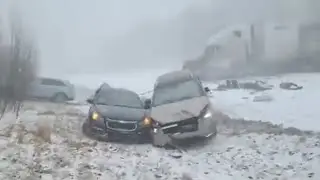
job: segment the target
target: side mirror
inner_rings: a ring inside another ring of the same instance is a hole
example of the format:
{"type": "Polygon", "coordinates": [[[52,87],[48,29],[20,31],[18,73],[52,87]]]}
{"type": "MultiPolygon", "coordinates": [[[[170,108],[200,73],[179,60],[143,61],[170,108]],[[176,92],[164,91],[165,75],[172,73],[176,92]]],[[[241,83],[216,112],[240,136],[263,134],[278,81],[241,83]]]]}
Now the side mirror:
{"type": "Polygon", "coordinates": [[[144,102],[144,108],[146,109],[150,109],[151,107],[151,99],[146,99],[144,102]]]}
{"type": "Polygon", "coordinates": [[[89,97],[91,98],[89,98],[86,100],[89,104],[93,104],[93,98],[89,97]]]}
{"type": "Polygon", "coordinates": [[[210,93],[212,91],[207,87],[204,88],[204,89],[206,93],[210,93]]]}

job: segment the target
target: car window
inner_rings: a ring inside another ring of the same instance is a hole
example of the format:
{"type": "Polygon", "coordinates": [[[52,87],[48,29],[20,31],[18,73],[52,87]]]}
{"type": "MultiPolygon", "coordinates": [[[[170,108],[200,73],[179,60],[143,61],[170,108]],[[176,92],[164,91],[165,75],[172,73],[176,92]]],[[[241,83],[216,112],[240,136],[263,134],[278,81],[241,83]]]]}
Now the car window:
{"type": "Polygon", "coordinates": [[[107,89],[109,90],[100,90],[98,94],[95,96],[94,100],[96,104],[102,104],[112,106],[120,106],[132,108],[143,108],[143,104],[140,98],[136,93],[128,91],[122,91],[111,89],[107,89]]]}
{"type": "Polygon", "coordinates": [[[104,83],[101,85],[100,86],[95,92],[95,94],[97,94],[102,90],[107,88],[111,88],[110,87],[108,84],[104,83]]]}
{"type": "Polygon", "coordinates": [[[44,78],[42,79],[41,80],[41,85],[45,85],[56,86],[65,86],[65,84],[61,81],[53,79],[44,78]]]}
{"type": "Polygon", "coordinates": [[[165,85],[160,87],[159,86],[155,88],[153,96],[152,105],[153,107],[165,104],[172,103],[179,101],[196,97],[203,96],[205,95],[204,91],[202,87],[198,82],[193,80],[186,81],[172,84],[165,85]]]}
{"type": "Polygon", "coordinates": [[[102,87],[101,86],[95,91],[94,95],[96,95],[101,91],[102,87]]]}

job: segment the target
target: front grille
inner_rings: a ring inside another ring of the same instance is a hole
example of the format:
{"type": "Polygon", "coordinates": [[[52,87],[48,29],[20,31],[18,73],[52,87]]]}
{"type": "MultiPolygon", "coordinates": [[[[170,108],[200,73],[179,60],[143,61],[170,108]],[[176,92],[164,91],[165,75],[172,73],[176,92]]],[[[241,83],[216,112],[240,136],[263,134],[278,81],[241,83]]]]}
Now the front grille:
{"type": "Polygon", "coordinates": [[[198,117],[193,117],[181,121],[168,124],[162,126],[162,129],[165,134],[179,133],[192,132],[197,131],[198,129],[198,117]]]}
{"type": "Polygon", "coordinates": [[[197,117],[194,117],[190,118],[178,121],[179,122],[172,122],[161,125],[161,127],[164,127],[176,124],[180,126],[191,124],[196,124],[198,123],[198,119],[200,118],[197,117]]]}
{"type": "Polygon", "coordinates": [[[115,130],[126,131],[133,131],[137,129],[137,123],[132,121],[128,121],[114,120],[107,120],[106,124],[107,126],[107,128],[115,130]]]}

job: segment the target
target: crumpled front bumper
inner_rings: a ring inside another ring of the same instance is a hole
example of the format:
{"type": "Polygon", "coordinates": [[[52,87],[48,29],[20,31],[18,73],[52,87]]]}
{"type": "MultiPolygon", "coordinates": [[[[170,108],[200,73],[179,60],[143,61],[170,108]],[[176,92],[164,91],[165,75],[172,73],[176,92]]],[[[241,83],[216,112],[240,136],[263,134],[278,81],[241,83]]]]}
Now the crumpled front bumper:
{"type": "Polygon", "coordinates": [[[204,119],[198,119],[198,127],[196,131],[188,132],[187,132],[165,133],[163,128],[159,127],[160,128],[155,128],[153,132],[153,137],[154,145],[161,146],[163,146],[169,143],[169,145],[172,140],[181,140],[191,138],[203,137],[204,138],[210,137],[216,135],[217,133],[216,121],[211,117],[210,118],[204,119]]]}
{"type": "Polygon", "coordinates": [[[182,139],[198,137],[209,137],[215,134],[216,134],[216,122],[211,118],[207,118],[209,119],[199,119],[198,122],[198,130],[196,131],[190,132],[178,133],[170,134],[171,138],[178,139],[182,139]]]}

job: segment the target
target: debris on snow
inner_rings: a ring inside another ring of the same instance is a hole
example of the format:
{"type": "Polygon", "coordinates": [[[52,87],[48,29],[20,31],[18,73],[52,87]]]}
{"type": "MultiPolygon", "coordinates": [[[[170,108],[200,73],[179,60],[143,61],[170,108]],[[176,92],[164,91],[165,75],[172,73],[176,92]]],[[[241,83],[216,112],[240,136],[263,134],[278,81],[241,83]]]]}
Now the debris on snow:
{"type": "Polygon", "coordinates": [[[182,157],[182,154],[179,152],[172,152],[174,153],[170,153],[170,156],[176,159],[178,159],[182,157]]]}
{"type": "Polygon", "coordinates": [[[262,95],[254,96],[253,101],[256,102],[269,102],[273,100],[272,96],[265,94],[262,95]]]}

